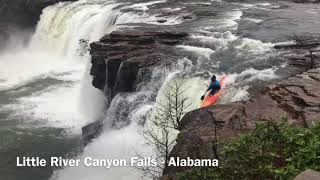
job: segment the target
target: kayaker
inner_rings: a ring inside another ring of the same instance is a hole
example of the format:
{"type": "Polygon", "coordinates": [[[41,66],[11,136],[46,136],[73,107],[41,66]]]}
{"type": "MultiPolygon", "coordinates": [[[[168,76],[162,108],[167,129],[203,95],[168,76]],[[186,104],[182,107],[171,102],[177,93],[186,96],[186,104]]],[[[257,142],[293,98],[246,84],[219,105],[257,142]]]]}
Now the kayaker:
{"type": "Polygon", "coordinates": [[[209,96],[211,96],[218,92],[221,88],[220,82],[217,79],[216,81],[216,77],[214,74],[211,78],[211,81],[209,86],[205,93],[201,98],[202,101],[205,97],[207,92],[210,91],[209,96]]]}

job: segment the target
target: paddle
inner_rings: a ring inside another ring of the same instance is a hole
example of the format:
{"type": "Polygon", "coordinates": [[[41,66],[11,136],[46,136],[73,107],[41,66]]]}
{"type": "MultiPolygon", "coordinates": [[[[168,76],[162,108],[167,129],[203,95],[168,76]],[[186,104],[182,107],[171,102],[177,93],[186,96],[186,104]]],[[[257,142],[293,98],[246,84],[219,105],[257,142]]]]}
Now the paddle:
{"type": "Polygon", "coordinates": [[[207,92],[207,90],[203,96],[201,96],[201,100],[204,100],[205,96],[207,92]]]}

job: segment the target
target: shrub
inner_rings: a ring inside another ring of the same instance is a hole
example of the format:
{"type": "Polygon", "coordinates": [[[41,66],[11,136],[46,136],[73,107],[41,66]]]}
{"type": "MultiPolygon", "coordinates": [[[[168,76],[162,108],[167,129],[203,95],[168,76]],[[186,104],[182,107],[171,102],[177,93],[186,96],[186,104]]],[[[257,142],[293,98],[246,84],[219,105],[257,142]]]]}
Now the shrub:
{"type": "Polygon", "coordinates": [[[257,124],[255,129],[249,133],[232,140],[224,145],[223,150],[220,155],[219,167],[215,168],[209,167],[195,168],[185,173],[178,174],[178,180],[190,180],[233,179],[292,179],[301,172],[307,169],[320,170],[320,124],[310,129],[302,128],[284,121],[285,122],[270,122],[257,124]]]}

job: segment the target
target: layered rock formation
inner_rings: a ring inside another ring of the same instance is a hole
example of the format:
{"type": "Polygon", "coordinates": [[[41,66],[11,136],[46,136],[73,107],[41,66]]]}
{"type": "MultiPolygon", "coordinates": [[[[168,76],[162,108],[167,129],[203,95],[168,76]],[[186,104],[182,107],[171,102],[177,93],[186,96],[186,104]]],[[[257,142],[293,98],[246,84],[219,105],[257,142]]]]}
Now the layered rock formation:
{"type": "MultiPolygon", "coordinates": [[[[104,91],[110,103],[115,95],[120,92],[131,92],[136,90],[138,84],[144,80],[140,78],[148,78],[150,67],[170,65],[181,57],[174,51],[175,45],[181,44],[188,37],[187,33],[172,31],[154,31],[150,32],[140,31],[120,31],[115,31],[105,36],[98,41],[90,44],[91,49],[90,51],[92,59],[91,60],[92,65],[90,73],[93,77],[92,83],[94,87],[104,91]]],[[[97,121],[86,126],[82,130],[84,144],[86,144],[92,139],[99,135],[102,125],[102,121],[97,121]]]]}
{"type": "MultiPolygon", "coordinates": [[[[320,122],[320,68],[316,68],[289,78],[276,84],[269,86],[264,94],[245,102],[240,102],[223,105],[217,105],[206,108],[200,109],[187,113],[182,120],[180,127],[181,131],[177,140],[177,144],[171,152],[171,156],[183,158],[190,157],[195,159],[208,158],[215,158],[215,152],[213,151],[212,144],[215,140],[215,130],[218,139],[227,139],[254,128],[256,122],[261,121],[266,121],[279,120],[279,118],[286,118],[290,121],[298,125],[305,127],[311,127],[316,122],[320,122]],[[215,122],[219,122],[219,126],[215,129],[215,122]]],[[[186,167],[166,167],[164,171],[164,179],[174,179],[175,173],[186,170],[186,167]]]]}
{"type": "Polygon", "coordinates": [[[179,58],[179,57],[174,50],[174,45],[180,44],[189,35],[186,33],[160,31],[162,32],[141,32],[115,31],[105,36],[98,41],[93,43],[90,45],[91,49],[92,62],[91,75],[93,75],[93,86],[99,89],[104,90],[110,99],[118,92],[129,92],[134,90],[136,85],[137,75],[139,72],[141,73],[148,68],[151,67],[170,64],[179,58]]]}

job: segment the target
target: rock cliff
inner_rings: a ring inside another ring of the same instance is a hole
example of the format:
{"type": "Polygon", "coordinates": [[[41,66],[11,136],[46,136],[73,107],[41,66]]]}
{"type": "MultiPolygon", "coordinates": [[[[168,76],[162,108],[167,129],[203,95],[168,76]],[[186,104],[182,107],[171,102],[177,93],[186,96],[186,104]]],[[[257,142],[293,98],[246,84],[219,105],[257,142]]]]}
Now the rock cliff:
{"type": "MultiPolygon", "coordinates": [[[[186,114],[182,120],[180,127],[180,133],[177,140],[177,144],[171,152],[171,156],[183,158],[190,157],[195,159],[208,158],[216,158],[211,144],[214,142],[215,132],[214,120],[220,124],[217,130],[218,139],[227,139],[254,128],[256,122],[261,121],[270,121],[285,117],[291,122],[304,127],[309,127],[316,122],[320,122],[320,68],[315,68],[301,74],[296,75],[271,86],[267,87],[266,92],[261,95],[244,102],[239,102],[223,105],[216,105],[206,108],[195,110],[186,114]]],[[[164,179],[175,179],[175,173],[183,171],[187,169],[186,167],[166,167],[164,170],[164,179]]]]}
{"type": "Polygon", "coordinates": [[[174,50],[174,45],[180,44],[188,35],[187,33],[162,31],[160,32],[138,32],[134,31],[130,32],[126,31],[125,32],[121,31],[116,31],[109,34],[100,39],[101,40],[90,45],[91,49],[92,63],[91,74],[94,78],[92,83],[94,87],[105,91],[108,97],[111,98],[118,92],[129,92],[134,90],[137,78],[137,74],[149,67],[164,65],[168,65],[172,62],[178,59],[179,55],[174,50]]]}
{"type": "MultiPolygon", "coordinates": [[[[175,45],[181,44],[184,40],[188,38],[188,34],[186,33],[174,31],[154,31],[150,32],[142,31],[127,31],[117,30],[105,36],[98,41],[90,44],[91,61],[92,65],[90,73],[93,77],[92,85],[105,92],[109,102],[110,103],[113,97],[120,92],[131,92],[137,89],[137,84],[143,80],[142,78],[148,78],[148,75],[150,67],[170,65],[181,57],[175,50],[175,45]]],[[[97,121],[82,128],[82,132],[84,143],[85,144],[98,135],[102,125],[102,121],[97,121]]]]}

